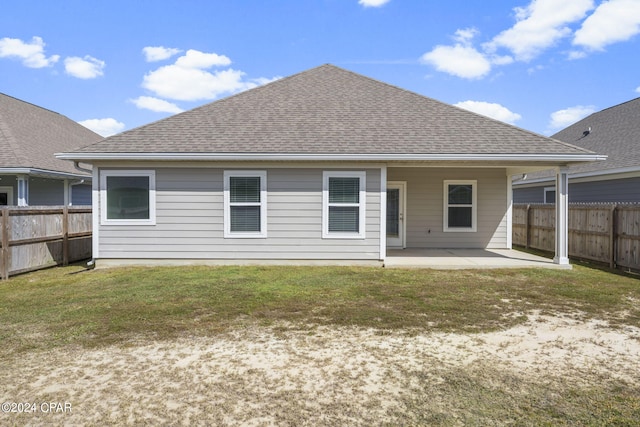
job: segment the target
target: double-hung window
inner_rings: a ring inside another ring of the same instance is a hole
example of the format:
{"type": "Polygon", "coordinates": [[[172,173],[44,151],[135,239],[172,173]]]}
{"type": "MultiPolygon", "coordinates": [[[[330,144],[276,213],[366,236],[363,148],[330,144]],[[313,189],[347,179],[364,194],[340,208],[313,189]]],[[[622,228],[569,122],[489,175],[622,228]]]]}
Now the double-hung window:
{"type": "Polygon", "coordinates": [[[100,170],[100,189],[101,225],[155,225],[156,221],[155,198],[156,193],[155,184],[155,171],[151,170],[100,170]]]}
{"type": "Polygon", "coordinates": [[[449,180],[444,180],[444,232],[475,232],[477,229],[477,181],[473,180],[469,181],[449,180]]]}
{"type": "Polygon", "coordinates": [[[267,196],[266,171],[224,171],[224,238],[267,238],[267,233],[267,196]]]}
{"type": "Polygon", "coordinates": [[[323,176],[323,238],[353,238],[360,239],[365,238],[366,202],[366,172],[362,171],[344,172],[324,171],[323,176]]]}

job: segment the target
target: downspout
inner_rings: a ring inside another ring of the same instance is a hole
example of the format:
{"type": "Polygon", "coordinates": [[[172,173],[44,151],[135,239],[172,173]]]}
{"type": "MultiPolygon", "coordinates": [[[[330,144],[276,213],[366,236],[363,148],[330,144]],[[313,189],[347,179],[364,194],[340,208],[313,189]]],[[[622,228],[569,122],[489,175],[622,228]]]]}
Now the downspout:
{"type": "MultiPolygon", "coordinates": [[[[92,258],[87,264],[87,268],[95,268],[95,261],[97,253],[97,234],[98,236],[96,221],[96,216],[95,211],[98,205],[96,198],[98,194],[97,189],[97,182],[98,178],[97,174],[97,170],[90,169],[84,168],[79,165],[79,161],[73,161],[74,167],[78,170],[85,173],[92,175],[92,218],[93,222],[92,239],[92,258]]],[[[83,183],[85,181],[83,180],[75,184],[83,183]]]]}
{"type": "Polygon", "coordinates": [[[90,169],[84,168],[79,165],[79,161],[74,161],[73,163],[75,168],[80,171],[85,173],[92,174],[94,170],[90,169]]]}

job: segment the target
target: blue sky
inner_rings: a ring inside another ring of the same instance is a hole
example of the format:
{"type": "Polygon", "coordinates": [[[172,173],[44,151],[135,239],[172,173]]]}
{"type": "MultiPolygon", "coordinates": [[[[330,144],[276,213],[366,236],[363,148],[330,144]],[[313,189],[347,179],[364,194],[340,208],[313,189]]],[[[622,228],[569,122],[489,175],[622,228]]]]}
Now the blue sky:
{"type": "Polygon", "coordinates": [[[61,113],[104,135],[127,130],[280,78],[328,63],[543,134],[550,135],[589,114],[640,96],[640,0],[486,0],[482,2],[409,0],[163,0],[92,1],[4,0],[0,12],[0,92],[61,113]]]}

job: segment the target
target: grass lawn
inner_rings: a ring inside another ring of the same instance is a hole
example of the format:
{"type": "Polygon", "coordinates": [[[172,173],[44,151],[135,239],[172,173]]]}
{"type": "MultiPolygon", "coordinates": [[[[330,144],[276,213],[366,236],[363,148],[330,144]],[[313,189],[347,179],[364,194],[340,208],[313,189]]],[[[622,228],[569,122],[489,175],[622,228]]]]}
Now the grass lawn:
{"type": "MultiPolygon", "coordinates": [[[[407,337],[439,333],[472,335],[508,329],[526,323],[529,313],[569,315],[582,321],[593,319],[606,320],[612,328],[640,327],[640,282],[639,278],[578,266],[571,271],[537,269],[444,271],[333,267],[249,267],[129,268],[87,271],[77,265],[25,274],[0,283],[0,360],[13,361],[39,352],[73,348],[98,349],[130,343],[171,341],[184,337],[214,337],[229,333],[240,325],[252,324],[285,334],[292,331],[313,333],[314,328],[373,328],[380,334],[390,333],[407,337]]],[[[423,391],[403,397],[404,411],[393,413],[390,419],[406,424],[431,425],[483,424],[494,415],[500,425],[517,411],[521,425],[547,424],[640,425],[640,397],[637,382],[604,381],[584,387],[573,384],[517,384],[509,375],[476,365],[443,372],[436,388],[426,374],[414,373],[413,380],[423,391]],[[462,405],[447,412],[425,411],[441,398],[443,409],[450,403],[443,395],[462,405]]]]}

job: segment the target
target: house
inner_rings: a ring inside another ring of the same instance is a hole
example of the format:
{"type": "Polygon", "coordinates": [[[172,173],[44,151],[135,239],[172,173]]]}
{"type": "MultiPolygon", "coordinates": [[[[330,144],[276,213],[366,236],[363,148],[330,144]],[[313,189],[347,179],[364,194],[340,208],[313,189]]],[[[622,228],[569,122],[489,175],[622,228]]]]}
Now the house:
{"type": "MultiPolygon", "coordinates": [[[[576,164],[569,167],[569,202],[582,203],[640,203],[640,97],[593,114],[553,135],[552,138],[582,147],[608,156],[607,160],[602,162],[576,164]]],[[[546,171],[527,175],[526,179],[517,179],[513,185],[515,203],[555,203],[555,184],[553,171],[546,171]]]]}
{"type": "MultiPolygon", "coordinates": [[[[511,175],[602,158],[593,152],[553,140],[331,65],[324,65],[108,138],[74,151],[59,154],[57,158],[93,163],[94,257],[98,266],[130,264],[233,263],[320,263],[383,264],[388,248],[511,248],[511,175]]],[[[556,263],[567,264],[566,227],[560,227],[556,263]]],[[[561,195],[567,175],[559,172],[561,195]]]]}
{"type": "Polygon", "coordinates": [[[0,93],[0,205],[34,206],[51,205],[91,205],[91,172],[76,169],[71,162],[56,159],[54,153],[62,151],[67,151],[103,139],[99,135],[62,115],[4,94],[0,93]]]}

